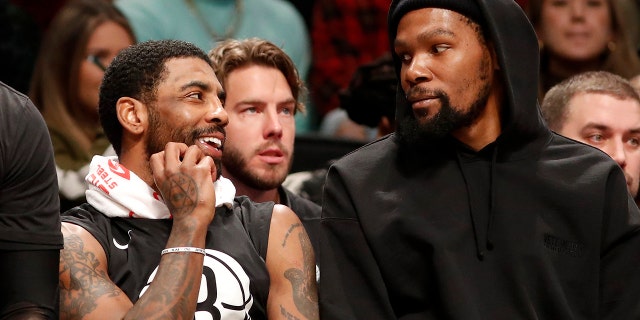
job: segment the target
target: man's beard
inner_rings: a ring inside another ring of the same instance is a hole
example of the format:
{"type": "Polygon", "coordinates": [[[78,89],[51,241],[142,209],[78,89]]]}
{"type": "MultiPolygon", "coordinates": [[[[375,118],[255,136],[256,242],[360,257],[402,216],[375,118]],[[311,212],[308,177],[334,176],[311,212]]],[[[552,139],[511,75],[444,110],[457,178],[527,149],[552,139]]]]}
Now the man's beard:
{"type": "MultiPolygon", "coordinates": [[[[230,147],[225,149],[222,161],[226,171],[237,180],[251,188],[264,191],[274,189],[280,186],[284,181],[291,167],[292,161],[289,161],[289,164],[285,171],[280,171],[282,167],[280,166],[272,166],[267,172],[262,175],[259,175],[252,172],[247,158],[243,157],[242,153],[236,149],[230,147]]],[[[280,147],[286,154],[286,150],[280,145],[280,147]]]]}
{"type": "MultiPolygon", "coordinates": [[[[190,129],[186,128],[178,129],[172,129],[165,122],[161,120],[157,112],[154,110],[155,106],[151,106],[149,109],[149,130],[145,147],[148,159],[153,154],[163,151],[168,142],[175,142],[184,143],[188,146],[194,145],[200,136],[216,132],[220,132],[224,133],[224,129],[216,125],[205,128],[196,128],[190,129]]],[[[221,159],[217,159],[213,158],[217,173],[216,180],[219,179],[222,173],[221,159]]]]}
{"type": "Polygon", "coordinates": [[[421,149],[432,147],[436,143],[440,142],[452,132],[458,129],[470,126],[476,121],[485,110],[489,96],[490,90],[490,84],[487,82],[479,92],[478,97],[465,111],[463,108],[455,108],[451,106],[449,97],[443,90],[436,90],[430,94],[436,97],[441,101],[441,107],[439,111],[429,119],[426,119],[422,122],[414,116],[410,106],[408,108],[409,114],[399,121],[397,128],[397,133],[401,144],[406,147],[421,149]]]}

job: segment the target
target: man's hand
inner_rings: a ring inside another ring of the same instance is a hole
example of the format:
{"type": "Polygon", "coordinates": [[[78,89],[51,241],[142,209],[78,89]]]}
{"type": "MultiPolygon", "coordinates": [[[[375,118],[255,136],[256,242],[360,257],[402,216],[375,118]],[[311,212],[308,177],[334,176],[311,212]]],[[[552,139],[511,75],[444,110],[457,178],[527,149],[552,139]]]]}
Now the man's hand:
{"type": "Polygon", "coordinates": [[[213,182],[216,176],[216,167],[212,158],[206,155],[196,146],[188,146],[183,143],[170,142],[166,145],[165,150],[151,156],[150,163],[156,185],[176,222],[191,221],[195,218],[202,226],[206,226],[212,221],[215,210],[215,193],[213,182]]]}

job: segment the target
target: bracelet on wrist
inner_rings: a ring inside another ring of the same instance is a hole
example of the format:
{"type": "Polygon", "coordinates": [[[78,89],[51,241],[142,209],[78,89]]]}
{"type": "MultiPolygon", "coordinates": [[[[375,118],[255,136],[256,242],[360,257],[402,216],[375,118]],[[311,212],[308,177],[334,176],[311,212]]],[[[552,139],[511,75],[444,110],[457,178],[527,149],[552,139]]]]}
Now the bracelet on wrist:
{"type": "Polygon", "coordinates": [[[178,253],[182,252],[191,253],[198,253],[204,255],[206,255],[205,249],[193,247],[174,247],[170,248],[167,248],[161,251],[161,255],[164,255],[170,253],[178,253]]]}

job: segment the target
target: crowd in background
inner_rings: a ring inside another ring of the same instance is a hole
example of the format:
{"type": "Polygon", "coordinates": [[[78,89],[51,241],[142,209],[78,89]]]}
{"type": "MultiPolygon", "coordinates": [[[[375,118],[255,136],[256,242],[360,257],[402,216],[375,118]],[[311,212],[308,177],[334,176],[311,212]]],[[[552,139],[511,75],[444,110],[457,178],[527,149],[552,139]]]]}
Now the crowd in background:
{"type": "MultiPolygon", "coordinates": [[[[228,154],[235,150],[237,159],[227,158],[224,168],[238,191],[259,202],[272,201],[286,205],[299,196],[314,203],[294,212],[309,210],[313,223],[318,223],[328,165],[344,154],[396,131],[396,102],[406,97],[398,95],[398,72],[389,50],[391,44],[388,29],[389,0],[58,0],[52,1],[0,0],[0,81],[28,96],[46,124],[52,144],[60,199],[60,213],[86,202],[86,179],[93,156],[117,156],[101,125],[98,109],[100,91],[105,71],[120,52],[134,44],[151,40],[174,39],[189,42],[208,54],[213,61],[222,54],[214,49],[229,39],[263,39],[281,49],[291,60],[281,86],[292,90],[295,105],[285,110],[288,127],[271,129],[285,138],[287,161],[262,197],[249,191],[253,185],[241,180],[250,174],[241,172],[243,165],[255,170],[259,165],[245,164],[239,155],[252,144],[242,140],[261,134],[262,124],[250,124],[252,130],[243,130],[241,119],[227,127],[229,132],[228,154]],[[297,164],[312,159],[318,164],[296,172],[297,164]],[[303,144],[321,150],[310,154],[303,144]]],[[[515,0],[529,20],[537,36],[540,61],[537,99],[550,129],[565,136],[600,148],[612,157],[625,172],[630,193],[639,204],[638,185],[640,178],[640,140],[626,139],[634,155],[620,158],[626,147],[598,146],[603,136],[582,138],[579,131],[573,135],[562,125],[552,123],[572,120],[560,110],[578,110],[574,98],[584,92],[610,95],[607,108],[627,98],[628,115],[619,110],[605,112],[620,118],[611,125],[633,122],[626,129],[636,135],[635,123],[640,121],[637,96],[640,92],[640,0],[515,0]],[[601,77],[588,88],[572,81],[601,77]]],[[[224,60],[230,70],[215,70],[221,85],[230,85],[223,73],[244,68],[240,60],[224,60]]],[[[588,111],[581,111],[587,122],[594,119],[588,111]]],[[[229,106],[229,119],[240,119],[229,106]]],[[[258,68],[265,78],[273,71],[258,68]]],[[[314,231],[310,233],[313,246],[317,247],[314,231]]],[[[603,110],[592,100],[591,109],[603,110]]],[[[249,75],[239,83],[251,84],[249,75]]],[[[251,143],[260,145],[258,137],[251,143]]]]}
{"type": "MultiPolygon", "coordinates": [[[[92,155],[109,155],[113,153],[98,124],[96,109],[101,75],[118,51],[133,43],[152,39],[175,38],[194,43],[207,52],[218,42],[227,38],[259,37],[279,45],[294,61],[306,88],[302,96],[307,110],[296,114],[296,135],[300,141],[309,136],[320,137],[324,140],[351,141],[350,148],[375,140],[382,117],[375,111],[378,105],[392,100],[380,96],[396,94],[394,90],[380,90],[367,82],[358,84],[364,89],[357,99],[349,99],[350,85],[357,81],[359,67],[379,61],[388,55],[389,42],[386,30],[389,0],[356,1],[319,0],[309,1],[262,0],[208,1],[201,0],[167,1],[124,0],[84,1],[72,0],[40,1],[6,0],[1,2],[3,35],[0,45],[3,65],[0,80],[30,96],[45,118],[53,140],[63,208],[69,208],[84,201],[84,178],[92,155]],[[371,93],[380,95],[371,100],[371,93]]],[[[608,71],[640,84],[640,0],[604,0],[592,2],[570,1],[519,0],[518,3],[527,14],[538,35],[541,59],[540,102],[548,89],[566,78],[585,71],[608,71]]],[[[337,151],[339,156],[349,149],[337,151]]],[[[297,160],[307,159],[301,154],[297,160]]]]}

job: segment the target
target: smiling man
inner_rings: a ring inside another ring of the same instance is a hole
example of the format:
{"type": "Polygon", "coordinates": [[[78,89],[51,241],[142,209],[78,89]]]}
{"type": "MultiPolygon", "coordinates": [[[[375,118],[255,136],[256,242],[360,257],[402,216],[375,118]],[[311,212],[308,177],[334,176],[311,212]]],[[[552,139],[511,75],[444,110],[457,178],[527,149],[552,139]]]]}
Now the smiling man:
{"type": "Polygon", "coordinates": [[[556,85],[547,92],[541,106],[543,115],[551,129],[565,136],[599,148],[613,158],[624,171],[628,189],[632,196],[637,197],[640,178],[640,97],[628,81],[621,77],[605,71],[594,71],[576,75],[556,85]]]}
{"type": "Polygon", "coordinates": [[[230,181],[221,176],[220,165],[228,117],[223,107],[224,93],[207,56],[202,50],[186,42],[165,40],[140,43],[123,50],[107,69],[100,93],[100,120],[118,158],[94,157],[87,180],[89,187],[86,204],[68,211],[61,216],[65,246],[60,259],[61,319],[191,319],[195,318],[218,319],[318,319],[313,249],[298,218],[289,208],[269,202],[257,204],[244,197],[234,198],[235,189],[230,181]]]}

